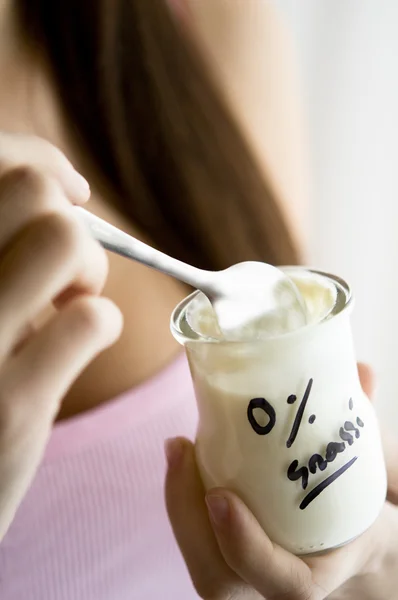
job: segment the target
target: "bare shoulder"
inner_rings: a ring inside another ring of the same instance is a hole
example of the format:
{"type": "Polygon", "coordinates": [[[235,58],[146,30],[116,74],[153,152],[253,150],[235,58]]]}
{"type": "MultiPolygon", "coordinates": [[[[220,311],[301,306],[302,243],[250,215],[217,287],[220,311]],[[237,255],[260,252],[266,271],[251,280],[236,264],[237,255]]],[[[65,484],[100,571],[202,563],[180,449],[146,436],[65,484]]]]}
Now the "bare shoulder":
{"type": "Polygon", "coordinates": [[[190,16],[191,28],[203,47],[235,113],[266,175],[273,184],[281,200],[281,204],[299,240],[304,240],[307,223],[308,201],[308,166],[306,141],[304,133],[301,96],[296,58],[290,31],[273,5],[267,0],[184,0],[190,16]]]}

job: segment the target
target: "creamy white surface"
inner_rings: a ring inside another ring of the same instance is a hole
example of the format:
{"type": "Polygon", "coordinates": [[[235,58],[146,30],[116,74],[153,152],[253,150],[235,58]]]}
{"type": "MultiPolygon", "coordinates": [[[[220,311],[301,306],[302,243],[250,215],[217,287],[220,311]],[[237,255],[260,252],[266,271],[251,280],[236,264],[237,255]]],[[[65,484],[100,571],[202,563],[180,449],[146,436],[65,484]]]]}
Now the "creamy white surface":
{"type": "MultiPolygon", "coordinates": [[[[284,297],[284,290],[281,289],[278,298],[280,310],[266,314],[261,318],[251,322],[235,331],[233,338],[224,336],[219,327],[216,316],[210,303],[204,295],[199,295],[190,306],[187,317],[192,329],[205,337],[220,339],[249,340],[264,339],[299,329],[303,324],[301,315],[294,311],[286,311],[284,306],[289,306],[291,302],[288,293],[284,297]]],[[[313,324],[321,322],[332,311],[336,301],[336,288],[330,281],[325,278],[306,271],[302,273],[296,273],[291,278],[303,300],[307,315],[307,324],[313,324]]],[[[244,311],[244,303],[240,308],[244,311]]]]}

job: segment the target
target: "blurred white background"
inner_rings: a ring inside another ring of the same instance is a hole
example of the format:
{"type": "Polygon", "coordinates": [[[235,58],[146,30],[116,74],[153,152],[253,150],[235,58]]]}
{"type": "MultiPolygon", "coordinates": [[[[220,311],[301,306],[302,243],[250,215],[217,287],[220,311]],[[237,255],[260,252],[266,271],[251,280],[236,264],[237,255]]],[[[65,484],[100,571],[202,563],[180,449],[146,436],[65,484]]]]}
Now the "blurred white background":
{"type": "Polygon", "coordinates": [[[352,285],[357,300],[353,318],[353,324],[358,358],[372,364],[378,377],[377,401],[382,420],[398,420],[398,205],[398,0],[273,0],[286,17],[293,34],[299,58],[312,154],[313,196],[310,257],[312,264],[340,275],[352,285]]]}

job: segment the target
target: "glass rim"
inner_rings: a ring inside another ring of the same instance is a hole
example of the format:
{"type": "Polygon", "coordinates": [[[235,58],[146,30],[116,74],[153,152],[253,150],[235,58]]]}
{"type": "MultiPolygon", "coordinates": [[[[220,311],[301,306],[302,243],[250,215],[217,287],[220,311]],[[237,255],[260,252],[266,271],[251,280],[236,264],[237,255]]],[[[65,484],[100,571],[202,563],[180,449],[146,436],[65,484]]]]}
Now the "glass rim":
{"type": "Polygon", "coordinates": [[[326,324],[346,313],[348,309],[352,307],[354,299],[351,288],[345,280],[337,276],[327,272],[309,267],[295,266],[284,266],[279,268],[284,271],[292,273],[308,273],[326,278],[344,293],[344,300],[339,304],[337,303],[331,312],[320,322],[309,324],[299,329],[274,336],[270,336],[265,339],[222,340],[202,335],[193,330],[186,320],[187,331],[182,331],[180,325],[188,307],[197,296],[203,292],[196,290],[183,299],[175,308],[172,313],[170,323],[170,328],[174,337],[180,344],[185,345],[189,343],[214,344],[222,345],[223,344],[263,344],[271,341],[284,339],[304,333],[308,333],[312,329],[326,324]]]}

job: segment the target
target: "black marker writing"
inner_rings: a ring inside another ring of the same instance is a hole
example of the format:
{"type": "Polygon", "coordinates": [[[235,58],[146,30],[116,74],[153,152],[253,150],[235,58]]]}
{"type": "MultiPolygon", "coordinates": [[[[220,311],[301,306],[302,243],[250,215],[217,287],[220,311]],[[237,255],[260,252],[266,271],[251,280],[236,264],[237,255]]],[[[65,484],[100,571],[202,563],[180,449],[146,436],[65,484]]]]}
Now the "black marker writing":
{"type": "Polygon", "coordinates": [[[291,432],[286,444],[287,448],[290,448],[293,444],[296,438],[299,431],[305,408],[309,398],[311,391],[313,383],[313,379],[310,379],[301,402],[295,418],[291,432]]]}
{"type": "Polygon", "coordinates": [[[312,491],[307,494],[303,500],[300,505],[300,509],[303,510],[325,490],[329,486],[348,470],[356,461],[358,457],[353,458],[334,473],[315,487],[312,491]]]}
{"type": "Polygon", "coordinates": [[[344,442],[330,442],[327,446],[326,451],[326,453],[325,457],[328,462],[333,462],[338,454],[343,452],[344,451],[346,447],[344,442]]]}
{"type": "Polygon", "coordinates": [[[324,459],[321,455],[317,454],[314,454],[310,459],[308,465],[309,465],[309,469],[312,474],[315,474],[317,470],[317,466],[321,471],[324,471],[328,465],[328,461],[324,459]]]}
{"type": "Polygon", "coordinates": [[[289,480],[296,481],[302,477],[302,484],[304,490],[304,480],[306,484],[308,484],[308,468],[311,474],[315,474],[318,468],[322,471],[324,471],[329,463],[333,462],[338,454],[344,451],[346,447],[343,442],[332,442],[327,445],[325,459],[319,454],[314,454],[309,460],[308,467],[302,467],[298,470],[299,462],[295,459],[289,466],[287,474],[289,480]]]}
{"type": "Polygon", "coordinates": [[[350,446],[354,443],[354,439],[352,435],[346,431],[345,430],[343,427],[341,427],[339,433],[340,437],[343,441],[348,443],[350,446]]]}
{"type": "Polygon", "coordinates": [[[308,484],[309,475],[307,467],[297,468],[299,464],[297,460],[296,460],[291,463],[288,469],[287,475],[290,481],[298,481],[300,478],[302,481],[302,488],[305,489],[307,488],[308,484]]]}
{"type": "Polygon", "coordinates": [[[266,435],[270,433],[274,427],[276,423],[276,414],[275,410],[269,402],[264,398],[255,398],[250,401],[247,413],[248,419],[254,431],[259,435],[266,435]],[[269,419],[268,425],[263,426],[259,424],[255,417],[254,412],[256,409],[260,409],[265,412],[269,419]]]}
{"type": "MultiPolygon", "coordinates": [[[[329,463],[335,461],[337,455],[344,452],[348,446],[352,446],[361,433],[352,421],[345,421],[344,426],[339,428],[339,436],[342,441],[332,441],[327,444],[324,458],[320,453],[313,454],[310,458],[307,465],[300,466],[298,459],[292,461],[287,470],[287,476],[290,481],[295,482],[301,480],[301,485],[304,490],[308,487],[310,475],[315,475],[318,471],[325,471],[329,463]]],[[[272,432],[277,420],[275,408],[264,398],[255,398],[249,401],[247,412],[247,417],[251,427],[257,435],[265,436],[272,432]],[[263,420],[256,411],[262,411],[267,419],[264,425],[263,420]]],[[[286,446],[290,449],[295,441],[300,429],[305,411],[311,392],[314,379],[310,379],[297,411],[286,446]]],[[[306,496],[299,506],[303,511],[318,495],[355,463],[357,456],[318,485],[306,496]]],[[[297,396],[293,394],[287,397],[287,404],[293,405],[297,400],[297,396]]],[[[308,424],[313,425],[316,420],[316,415],[312,413],[308,419],[308,424]]],[[[357,416],[356,423],[359,428],[364,428],[364,422],[357,416]]],[[[353,410],[354,404],[351,397],[349,403],[349,409],[353,410]]]]}
{"type": "MultiPolygon", "coordinates": [[[[356,432],[356,429],[351,422],[345,422],[344,427],[341,427],[339,432],[340,438],[345,441],[339,442],[329,442],[326,448],[325,457],[317,453],[311,456],[308,462],[308,466],[300,466],[298,460],[294,460],[290,465],[287,472],[287,476],[290,481],[298,481],[301,477],[301,481],[303,489],[307,488],[309,478],[309,474],[315,475],[318,468],[321,472],[327,468],[328,464],[333,462],[336,458],[338,454],[342,453],[347,449],[346,442],[351,446],[354,442],[354,436],[345,429],[347,425],[352,431],[352,427],[356,432]]],[[[326,480],[328,482],[326,487],[336,479],[331,478],[326,480]]],[[[325,488],[319,487],[314,489],[318,491],[317,495],[325,488]]],[[[311,502],[307,502],[306,506],[311,502]]]]}
{"type": "Polygon", "coordinates": [[[358,439],[360,437],[360,433],[359,431],[352,422],[348,421],[347,420],[344,424],[344,428],[348,431],[354,431],[355,433],[355,437],[358,439]]]}

